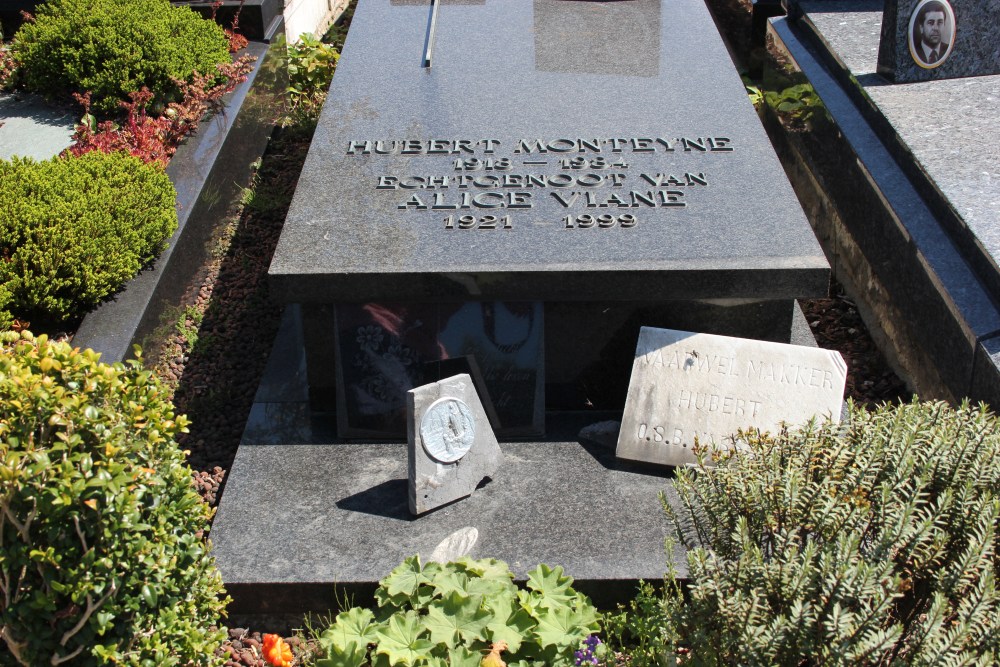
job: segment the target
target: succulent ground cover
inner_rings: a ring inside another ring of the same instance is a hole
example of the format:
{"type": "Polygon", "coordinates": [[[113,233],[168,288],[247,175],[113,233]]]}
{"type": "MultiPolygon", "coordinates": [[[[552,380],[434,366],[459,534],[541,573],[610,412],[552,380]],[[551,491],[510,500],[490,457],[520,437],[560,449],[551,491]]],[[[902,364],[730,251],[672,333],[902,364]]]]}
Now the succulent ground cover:
{"type": "Polygon", "coordinates": [[[635,666],[668,664],[701,665],[995,665],[1000,655],[1000,591],[997,587],[1000,516],[1000,420],[985,407],[914,401],[904,404],[887,404],[871,411],[853,405],[848,424],[813,424],[776,433],[744,432],[745,447],[722,453],[705,453],[697,466],[679,469],[671,490],[678,502],[664,506],[676,529],[675,538],[687,549],[687,581],[683,584],[668,572],[662,596],[645,589],[633,604],[631,617],[608,623],[616,644],[623,629],[635,666]]]}

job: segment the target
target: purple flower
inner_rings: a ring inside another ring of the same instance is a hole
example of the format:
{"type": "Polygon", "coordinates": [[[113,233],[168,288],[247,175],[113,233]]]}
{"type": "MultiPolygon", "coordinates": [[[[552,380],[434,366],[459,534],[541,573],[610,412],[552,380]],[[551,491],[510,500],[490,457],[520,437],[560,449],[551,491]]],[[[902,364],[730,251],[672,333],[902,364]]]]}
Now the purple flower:
{"type": "Polygon", "coordinates": [[[596,655],[596,648],[603,642],[595,635],[590,635],[584,642],[584,646],[579,650],[575,652],[575,666],[580,667],[584,665],[598,665],[599,661],[596,655]]]}

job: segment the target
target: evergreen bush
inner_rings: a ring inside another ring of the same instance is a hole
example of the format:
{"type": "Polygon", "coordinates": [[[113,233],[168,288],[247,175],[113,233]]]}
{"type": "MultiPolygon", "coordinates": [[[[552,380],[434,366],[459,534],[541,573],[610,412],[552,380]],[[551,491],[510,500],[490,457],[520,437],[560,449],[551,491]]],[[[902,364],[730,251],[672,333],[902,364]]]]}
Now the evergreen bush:
{"type": "Polygon", "coordinates": [[[215,74],[217,65],[230,61],[228,40],[222,28],[186,7],[173,7],[168,0],[49,0],[39,6],[34,21],[26,23],[16,33],[12,46],[20,67],[19,76],[28,89],[70,100],[69,94],[91,92],[94,111],[115,113],[131,92],[147,87],[154,95],[154,106],[162,106],[179,98],[179,90],[173,79],[190,81],[193,73],[215,74]]]}
{"type": "Polygon", "coordinates": [[[0,305],[19,317],[55,322],[81,315],[115,292],[163,249],[165,242],[177,227],[174,187],[162,169],[144,164],[138,159],[121,153],[107,154],[95,151],[76,158],[57,158],[40,162],[18,157],[9,162],[0,160],[0,286],[0,294],[9,300],[0,305]]]}
{"type": "Polygon", "coordinates": [[[212,513],[193,487],[191,472],[174,438],[186,428],[186,418],[176,415],[159,382],[136,361],[129,366],[99,364],[98,353],[71,348],[68,344],[6,332],[2,340],[19,339],[0,351],[0,580],[0,664],[43,665],[207,665],[222,662],[212,657],[225,632],[214,628],[225,605],[221,580],[201,536],[212,513]]]}
{"type": "Polygon", "coordinates": [[[715,463],[678,471],[676,485],[681,511],[669,511],[688,550],[689,584],[686,589],[670,578],[660,605],[647,609],[638,626],[657,628],[660,651],[644,651],[635,664],[673,662],[672,650],[684,656],[684,665],[993,665],[1000,661],[1000,595],[997,586],[1000,515],[1000,425],[986,408],[915,402],[909,405],[885,406],[871,412],[852,406],[849,426],[817,425],[775,434],[745,433],[746,449],[721,456],[715,463]]]}

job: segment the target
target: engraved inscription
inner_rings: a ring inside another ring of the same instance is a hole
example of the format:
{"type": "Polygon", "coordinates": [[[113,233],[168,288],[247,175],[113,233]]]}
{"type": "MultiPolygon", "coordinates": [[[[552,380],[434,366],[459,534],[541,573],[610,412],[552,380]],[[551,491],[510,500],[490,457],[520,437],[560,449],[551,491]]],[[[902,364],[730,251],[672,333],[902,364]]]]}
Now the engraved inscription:
{"type": "Polygon", "coordinates": [[[834,378],[831,370],[792,363],[779,363],[768,361],[751,359],[739,363],[734,356],[725,356],[714,354],[683,353],[675,349],[655,349],[641,352],[642,364],[705,373],[714,373],[735,377],[744,377],[756,381],[765,381],[779,384],[826,389],[834,389],[834,378]]]}
{"type": "Polygon", "coordinates": [[[428,455],[442,463],[452,463],[461,459],[470,449],[475,438],[475,424],[471,409],[465,402],[454,398],[443,398],[432,404],[421,419],[420,432],[422,444],[428,455]]]}
{"type": "Polygon", "coordinates": [[[637,220],[635,216],[631,214],[613,215],[607,214],[595,216],[588,214],[584,214],[576,216],[565,216],[563,220],[567,229],[578,228],[590,228],[594,227],[603,228],[607,228],[619,226],[626,228],[633,227],[637,224],[637,220]]]}
{"type": "Polygon", "coordinates": [[[457,217],[453,215],[448,215],[444,220],[446,229],[472,229],[472,228],[484,230],[497,229],[512,229],[511,216],[507,215],[500,217],[492,215],[487,215],[479,217],[471,215],[465,215],[457,217]]]}
{"type": "Polygon", "coordinates": [[[650,425],[646,423],[640,423],[638,431],[638,440],[653,443],[661,443],[683,448],[693,447],[697,444],[720,444],[720,437],[715,434],[694,429],[687,430],[675,427],[660,425],[650,425]]]}
{"type": "MultiPolygon", "coordinates": [[[[396,210],[411,212],[436,211],[518,210],[531,211],[545,194],[570,214],[559,219],[531,220],[534,225],[560,225],[563,229],[612,228],[629,229],[637,226],[638,217],[633,214],[619,216],[583,213],[577,209],[687,209],[690,193],[710,185],[711,175],[705,171],[647,172],[641,167],[648,154],[669,153],[676,156],[734,152],[732,138],[715,136],[667,137],[519,139],[505,146],[500,139],[368,139],[348,141],[346,155],[360,157],[403,155],[408,156],[458,155],[450,164],[456,174],[384,174],[377,177],[375,190],[399,192],[396,210]],[[635,156],[626,162],[625,153],[635,156]],[[556,172],[535,173],[548,169],[556,172]]],[[[445,217],[445,229],[514,229],[510,215],[502,215],[503,225],[494,226],[490,216],[476,216],[445,217]]]]}
{"type": "Polygon", "coordinates": [[[694,410],[708,412],[717,412],[728,415],[757,417],[762,403],[758,401],[725,394],[701,392],[682,389],[673,405],[678,408],[686,410],[694,410]]]}
{"type": "Polygon", "coordinates": [[[720,448],[740,446],[736,435],[742,428],[772,430],[802,423],[811,418],[839,420],[847,368],[839,354],[825,350],[700,333],[642,327],[636,349],[632,376],[616,454],[623,458],[676,465],[696,460],[691,450],[697,445],[720,448]]]}

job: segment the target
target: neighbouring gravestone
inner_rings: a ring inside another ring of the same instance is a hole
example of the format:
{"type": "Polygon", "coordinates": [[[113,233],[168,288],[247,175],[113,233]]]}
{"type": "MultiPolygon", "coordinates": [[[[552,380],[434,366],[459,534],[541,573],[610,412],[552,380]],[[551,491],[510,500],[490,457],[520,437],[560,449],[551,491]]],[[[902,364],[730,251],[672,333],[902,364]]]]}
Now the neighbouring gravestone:
{"type": "Polygon", "coordinates": [[[701,0],[602,2],[563,0],[452,2],[360,0],[270,268],[273,291],[282,301],[301,304],[312,404],[324,411],[336,403],[340,437],[403,437],[402,395],[426,380],[419,371],[427,361],[475,355],[500,419],[499,434],[524,436],[540,433],[545,406],[621,408],[634,341],[642,324],[788,342],[797,298],[825,295],[830,269],[757,117],[709,13],[701,0]]]}
{"type": "MultiPolygon", "coordinates": [[[[897,83],[994,74],[1000,73],[1000,3],[977,0],[886,0],[883,9],[882,32],[878,56],[877,72],[897,83]]],[[[928,118],[934,118],[935,110],[927,109],[928,118]]]]}
{"type": "Polygon", "coordinates": [[[840,420],[847,369],[838,351],[672,330],[643,327],[640,333],[616,452],[619,459],[672,466],[695,462],[694,444],[726,448],[733,444],[733,435],[741,428],[753,427],[772,431],[784,424],[800,425],[815,416],[836,421],[840,420]]]}
{"type": "Polygon", "coordinates": [[[418,515],[472,494],[483,479],[495,474],[502,460],[502,454],[470,376],[465,373],[407,391],[408,435],[409,506],[411,513],[418,515]]]}

